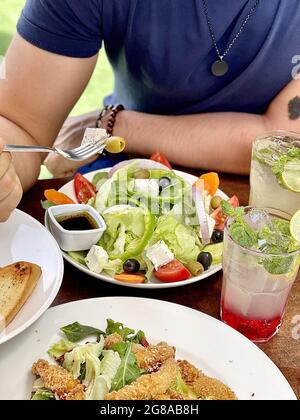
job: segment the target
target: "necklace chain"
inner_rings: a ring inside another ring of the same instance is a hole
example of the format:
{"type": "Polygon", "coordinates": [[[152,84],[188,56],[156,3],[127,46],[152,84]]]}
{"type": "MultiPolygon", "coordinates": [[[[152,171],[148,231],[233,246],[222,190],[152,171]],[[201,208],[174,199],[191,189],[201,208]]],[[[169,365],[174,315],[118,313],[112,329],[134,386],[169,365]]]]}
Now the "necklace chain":
{"type": "Polygon", "coordinates": [[[209,30],[215,49],[218,56],[221,62],[225,58],[232,48],[242,33],[246,26],[250,18],[255,11],[257,7],[260,2],[260,0],[256,0],[255,3],[249,12],[247,16],[242,24],[240,29],[234,37],[222,55],[218,47],[210,16],[209,16],[207,0],[202,0],[204,12],[205,14],[209,30]]]}

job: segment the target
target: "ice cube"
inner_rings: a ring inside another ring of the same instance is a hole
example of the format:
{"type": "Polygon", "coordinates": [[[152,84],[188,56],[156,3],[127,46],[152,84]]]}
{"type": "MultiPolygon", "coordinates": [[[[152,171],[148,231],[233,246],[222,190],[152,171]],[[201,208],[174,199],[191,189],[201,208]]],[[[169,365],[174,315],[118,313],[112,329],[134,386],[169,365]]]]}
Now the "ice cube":
{"type": "Polygon", "coordinates": [[[271,223],[271,219],[269,215],[266,211],[258,209],[252,209],[245,215],[245,220],[250,227],[254,230],[257,231],[262,229],[271,223]]]}

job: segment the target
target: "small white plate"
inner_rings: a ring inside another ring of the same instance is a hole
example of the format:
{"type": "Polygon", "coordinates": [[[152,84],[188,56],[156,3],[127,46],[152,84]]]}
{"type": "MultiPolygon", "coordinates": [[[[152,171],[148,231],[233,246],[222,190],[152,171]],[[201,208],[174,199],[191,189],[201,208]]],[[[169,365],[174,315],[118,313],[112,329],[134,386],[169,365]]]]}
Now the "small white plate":
{"type": "MultiPolygon", "coordinates": [[[[75,261],[66,253],[62,251],[64,259],[81,271],[99,280],[101,280],[120,286],[144,289],[164,289],[185,286],[205,279],[222,270],[222,264],[212,266],[209,270],[205,272],[201,275],[184,281],[172,283],[164,283],[160,281],[153,276],[148,283],[140,284],[126,284],[116,280],[108,275],[102,274],[97,274],[92,272],[85,266],[75,261]]],[[[74,189],[74,181],[72,180],[60,189],[60,192],[63,192],[76,202],[77,201],[74,189]]],[[[192,185],[197,181],[197,177],[194,176],[181,171],[174,171],[177,175],[181,176],[184,180],[192,185]]],[[[91,182],[95,174],[102,172],[99,170],[84,175],[91,182]]],[[[226,200],[229,198],[226,194],[219,190],[218,191],[217,195],[226,200]]],[[[47,220],[45,217],[45,224],[49,231],[49,225],[47,220]]],[[[109,168],[101,170],[105,172],[111,169],[109,168]]]]}
{"type": "Polygon", "coordinates": [[[32,364],[40,358],[47,358],[47,351],[51,345],[62,338],[58,331],[61,327],[77,321],[85,325],[89,325],[104,330],[106,325],[106,319],[110,318],[136,330],[142,329],[151,343],[165,341],[177,349],[176,355],[177,359],[186,359],[202,370],[208,375],[219,379],[233,390],[240,400],[296,400],[295,394],[281,372],[267,356],[252,343],[234,330],[222,323],[200,312],[181,306],[162,301],[148,299],[124,297],[107,297],[75,302],[50,309],[41,319],[21,336],[0,347],[0,400],[26,400],[30,399],[34,377],[31,373],[32,364]]]}
{"type": "Polygon", "coordinates": [[[19,210],[15,210],[8,221],[4,224],[0,224],[0,266],[6,266],[19,261],[25,261],[37,264],[42,268],[42,276],[39,281],[37,286],[28,300],[12,322],[8,325],[4,331],[0,332],[0,344],[4,343],[22,332],[36,321],[49,307],[55,298],[60,288],[63,276],[64,266],[60,250],[56,242],[50,233],[35,219],[19,210]]]}

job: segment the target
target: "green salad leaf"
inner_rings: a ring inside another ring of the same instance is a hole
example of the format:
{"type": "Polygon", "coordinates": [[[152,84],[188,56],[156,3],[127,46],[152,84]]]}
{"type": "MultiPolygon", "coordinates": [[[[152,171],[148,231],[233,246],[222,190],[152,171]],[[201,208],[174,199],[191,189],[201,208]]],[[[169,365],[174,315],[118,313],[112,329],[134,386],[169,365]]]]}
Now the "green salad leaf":
{"type": "Polygon", "coordinates": [[[125,327],[124,326],[122,323],[113,321],[112,319],[107,319],[107,323],[106,334],[109,335],[116,333],[120,335],[125,342],[129,335],[131,335],[135,333],[135,330],[125,327]]]}
{"type": "Polygon", "coordinates": [[[178,260],[185,264],[196,260],[201,250],[201,246],[195,232],[192,227],[187,227],[179,222],[177,218],[169,215],[165,215],[160,217],[157,222],[157,226],[152,236],[149,246],[153,245],[162,240],[163,240],[178,260]]]}
{"type": "Polygon", "coordinates": [[[122,342],[113,345],[110,349],[118,353],[121,359],[121,363],[113,380],[112,384],[111,391],[117,391],[125,386],[130,384],[135,381],[146,372],[138,367],[137,363],[137,359],[132,350],[133,343],[129,342],[129,343],[122,342]]]}
{"type": "Polygon", "coordinates": [[[107,172],[101,171],[103,172],[99,172],[94,175],[92,182],[95,186],[100,186],[99,183],[105,182],[107,181],[109,177],[109,173],[107,172]]]}
{"type": "Polygon", "coordinates": [[[189,387],[185,382],[182,377],[180,371],[178,370],[176,378],[176,382],[171,386],[171,390],[172,390],[184,396],[186,399],[191,400],[196,400],[197,398],[197,396],[195,392],[191,389],[189,387]]]}
{"type": "Polygon", "coordinates": [[[62,339],[57,343],[52,346],[48,351],[49,356],[50,356],[57,360],[61,358],[64,354],[73,350],[76,345],[75,343],[64,339],[62,339]]]}
{"type": "Polygon", "coordinates": [[[41,201],[41,205],[44,210],[48,210],[51,207],[56,206],[56,204],[48,200],[44,200],[46,201],[41,201]]]}
{"type": "Polygon", "coordinates": [[[141,255],[149,241],[153,233],[155,226],[155,215],[154,217],[146,207],[134,207],[127,205],[117,205],[107,210],[103,213],[103,217],[106,223],[107,228],[99,243],[107,252],[111,260],[117,260],[126,261],[127,259],[136,257],[141,255]]]}
{"type": "Polygon", "coordinates": [[[88,337],[93,336],[97,336],[98,338],[102,335],[106,334],[102,331],[98,329],[88,326],[82,325],[77,322],[74,323],[61,328],[61,330],[66,336],[68,340],[74,343],[76,343],[83,340],[88,337]]]}
{"type": "Polygon", "coordinates": [[[50,391],[46,389],[38,389],[33,395],[31,399],[32,400],[55,400],[55,394],[50,391]]]}

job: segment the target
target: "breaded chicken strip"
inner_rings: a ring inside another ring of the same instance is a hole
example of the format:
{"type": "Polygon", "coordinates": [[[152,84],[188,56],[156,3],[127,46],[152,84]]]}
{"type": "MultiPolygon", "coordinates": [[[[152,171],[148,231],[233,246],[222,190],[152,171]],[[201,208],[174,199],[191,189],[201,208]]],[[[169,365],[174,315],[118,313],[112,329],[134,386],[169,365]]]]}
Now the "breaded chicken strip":
{"type": "Polygon", "coordinates": [[[106,396],[106,400],[153,400],[157,396],[165,394],[171,386],[176,380],[177,370],[176,361],[173,359],[168,359],[158,372],[144,375],[139,378],[133,383],[124,387],[118,391],[114,391],[106,396]]]}
{"type": "Polygon", "coordinates": [[[236,396],[230,388],[218,380],[213,378],[208,377],[198,370],[193,365],[186,361],[178,361],[177,363],[180,369],[181,374],[183,379],[187,384],[195,393],[199,399],[226,400],[237,400],[236,396]]]}
{"type": "Polygon", "coordinates": [[[143,369],[150,373],[158,371],[164,362],[165,362],[169,359],[175,359],[175,348],[168,345],[167,343],[162,342],[154,346],[145,347],[137,346],[132,349],[136,357],[138,366],[143,369]]]}
{"type": "Polygon", "coordinates": [[[117,333],[113,333],[105,338],[104,347],[105,349],[109,349],[115,344],[119,343],[123,341],[123,338],[117,333]]]}
{"type": "Polygon", "coordinates": [[[32,366],[32,370],[33,374],[37,375],[44,381],[45,387],[55,393],[60,399],[67,400],[85,400],[85,387],[67,371],[61,367],[54,365],[50,365],[46,360],[40,360],[32,366]]]}
{"type": "Polygon", "coordinates": [[[177,391],[168,390],[165,394],[161,394],[156,396],[154,399],[157,400],[161,400],[159,401],[166,400],[184,400],[184,398],[181,394],[176,392],[177,391]]]}

